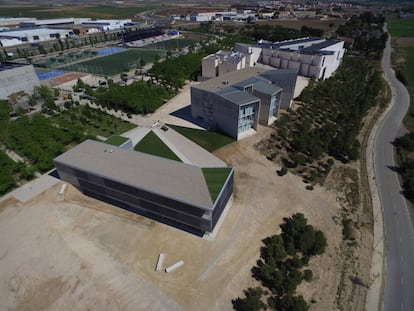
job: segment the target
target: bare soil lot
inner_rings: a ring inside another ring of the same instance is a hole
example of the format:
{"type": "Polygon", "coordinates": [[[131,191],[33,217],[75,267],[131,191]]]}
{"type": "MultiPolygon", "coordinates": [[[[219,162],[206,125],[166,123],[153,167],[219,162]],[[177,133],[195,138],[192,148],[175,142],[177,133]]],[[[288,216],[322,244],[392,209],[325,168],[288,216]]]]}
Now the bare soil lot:
{"type": "Polygon", "coordinates": [[[310,223],[324,231],[328,239],[327,252],[310,263],[314,274],[314,281],[301,287],[300,292],[307,300],[314,299],[313,310],[336,310],[335,302],[341,273],[340,245],[342,239],[341,226],[333,221],[341,211],[335,194],[317,186],[314,191],[306,191],[300,179],[290,174],[280,178],[275,172],[279,167],[266,159],[252,146],[270,132],[268,128],[261,128],[259,134],[217,150],[216,155],[236,167],[234,201],[220,230],[213,241],[200,238],[84,196],[70,185],[64,197],[58,195],[60,183],[24,204],[12,199],[0,203],[0,309],[39,310],[43,309],[64,310],[232,310],[231,300],[242,295],[242,290],[256,283],[249,272],[258,258],[262,239],[278,232],[282,218],[297,212],[303,212],[310,223]],[[172,273],[155,272],[156,259],[161,252],[167,254],[163,266],[167,266],[184,259],[185,265],[172,273]]]}

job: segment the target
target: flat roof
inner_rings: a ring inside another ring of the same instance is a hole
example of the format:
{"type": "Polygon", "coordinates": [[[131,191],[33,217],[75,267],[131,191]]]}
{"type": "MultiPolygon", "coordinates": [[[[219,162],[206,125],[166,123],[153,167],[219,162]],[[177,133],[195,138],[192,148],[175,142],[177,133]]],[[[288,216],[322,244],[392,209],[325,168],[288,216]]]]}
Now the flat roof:
{"type": "Polygon", "coordinates": [[[27,35],[27,34],[34,35],[39,34],[37,35],[48,34],[57,33],[61,33],[69,31],[73,31],[70,29],[66,29],[58,28],[60,29],[55,28],[51,29],[52,28],[31,28],[27,29],[23,29],[10,31],[1,31],[0,33],[0,37],[17,37],[27,35]]]}
{"type": "Polygon", "coordinates": [[[206,210],[213,210],[213,202],[203,173],[202,168],[163,158],[135,151],[127,150],[96,141],[87,140],[78,145],[59,156],[54,159],[55,162],[113,180],[128,185],[199,207],[206,210]]]}
{"type": "Polygon", "coordinates": [[[220,95],[222,96],[222,97],[239,106],[256,102],[260,100],[259,98],[252,95],[243,91],[237,90],[236,91],[220,95]]]}
{"type": "Polygon", "coordinates": [[[247,79],[251,78],[251,77],[267,71],[267,69],[263,69],[255,67],[250,67],[227,73],[216,78],[210,79],[192,87],[213,92],[221,90],[247,79]]]}
{"type": "Polygon", "coordinates": [[[30,64],[24,64],[8,62],[3,62],[5,63],[0,63],[0,71],[3,71],[18,68],[26,66],[33,66],[30,64]]]}

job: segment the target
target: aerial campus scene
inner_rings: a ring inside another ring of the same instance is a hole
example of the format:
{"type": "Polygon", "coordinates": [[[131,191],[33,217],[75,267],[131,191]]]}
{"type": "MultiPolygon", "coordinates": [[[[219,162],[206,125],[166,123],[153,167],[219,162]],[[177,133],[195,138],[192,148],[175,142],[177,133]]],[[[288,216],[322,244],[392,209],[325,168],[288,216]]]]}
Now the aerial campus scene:
{"type": "Polygon", "coordinates": [[[16,1],[0,1],[0,310],[414,310],[414,221],[414,106],[410,106],[414,92],[414,5],[396,1],[183,1],[16,1]]]}

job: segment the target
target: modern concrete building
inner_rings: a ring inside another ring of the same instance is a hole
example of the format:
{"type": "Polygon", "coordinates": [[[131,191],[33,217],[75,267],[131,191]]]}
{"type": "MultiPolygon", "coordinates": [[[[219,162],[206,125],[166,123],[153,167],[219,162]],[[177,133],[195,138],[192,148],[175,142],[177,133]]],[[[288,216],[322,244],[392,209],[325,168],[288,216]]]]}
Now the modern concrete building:
{"type": "Polygon", "coordinates": [[[289,106],[292,98],[295,87],[297,74],[295,71],[287,70],[268,70],[251,67],[236,71],[234,71],[191,87],[191,109],[192,117],[203,121],[211,128],[222,131],[228,135],[238,140],[251,133],[257,129],[257,124],[269,125],[274,121],[282,104],[289,106]]]}
{"type": "Polygon", "coordinates": [[[214,78],[222,75],[226,73],[238,70],[244,69],[246,66],[246,58],[244,54],[237,52],[225,51],[221,50],[214,54],[208,55],[202,59],[202,78],[214,78]]]}
{"type": "MultiPolygon", "coordinates": [[[[273,43],[269,42],[261,42],[253,47],[258,47],[262,49],[261,57],[257,60],[262,63],[276,68],[297,70],[299,75],[307,77],[313,77],[319,79],[325,79],[330,77],[340,65],[345,51],[344,46],[344,41],[338,40],[328,40],[323,38],[313,37],[306,37],[297,39],[278,42],[273,43]]],[[[247,48],[251,47],[239,44],[234,47],[241,52],[247,48]]]]}
{"type": "Polygon", "coordinates": [[[118,206],[136,213],[163,221],[198,230],[212,232],[232,194],[234,169],[230,167],[210,168],[202,168],[167,159],[90,140],[87,140],[54,159],[54,163],[61,179],[72,184],[80,189],[83,193],[118,206]]]}
{"type": "Polygon", "coordinates": [[[5,99],[12,94],[17,92],[24,91],[25,93],[30,94],[33,92],[34,87],[39,86],[40,82],[35,72],[33,65],[28,65],[12,63],[0,63],[0,99],[5,99]]]}

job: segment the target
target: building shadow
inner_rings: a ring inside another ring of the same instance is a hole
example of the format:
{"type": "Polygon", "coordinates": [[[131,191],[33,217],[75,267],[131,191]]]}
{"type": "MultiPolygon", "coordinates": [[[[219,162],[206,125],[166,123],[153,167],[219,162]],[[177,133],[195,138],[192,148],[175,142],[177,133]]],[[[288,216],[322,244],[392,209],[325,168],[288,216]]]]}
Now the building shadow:
{"type": "Polygon", "coordinates": [[[169,114],[171,115],[189,122],[194,124],[205,129],[209,129],[210,126],[205,122],[203,120],[197,119],[192,117],[191,112],[191,105],[189,105],[175,111],[169,114]]]}
{"type": "Polygon", "coordinates": [[[52,171],[48,173],[48,175],[57,179],[61,179],[57,170],[55,169],[52,170],[52,171]]]}
{"type": "Polygon", "coordinates": [[[116,200],[107,197],[102,195],[87,191],[83,191],[83,194],[98,200],[109,204],[114,206],[150,219],[170,226],[202,238],[205,232],[180,223],[170,219],[161,216],[142,209],[136,206],[132,206],[126,203],[116,200]]]}

